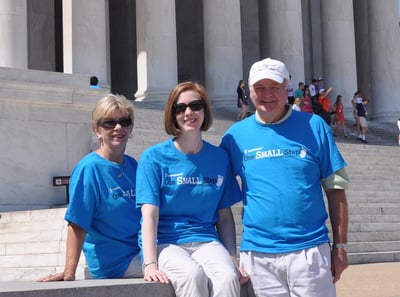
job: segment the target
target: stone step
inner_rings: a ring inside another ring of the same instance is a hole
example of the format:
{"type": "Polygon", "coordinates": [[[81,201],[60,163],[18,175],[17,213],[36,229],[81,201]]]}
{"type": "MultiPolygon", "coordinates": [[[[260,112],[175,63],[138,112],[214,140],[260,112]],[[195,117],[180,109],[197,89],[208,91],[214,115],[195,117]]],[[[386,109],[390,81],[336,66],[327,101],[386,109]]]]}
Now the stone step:
{"type": "Polygon", "coordinates": [[[360,158],[361,160],[364,155],[374,155],[378,160],[381,159],[385,159],[385,155],[382,150],[381,148],[383,145],[386,149],[384,150],[387,151],[392,154],[399,150],[399,146],[397,144],[395,145],[388,145],[384,143],[372,144],[361,144],[363,143],[350,138],[350,142],[345,142],[348,140],[344,139],[340,139],[336,138],[335,140],[340,148],[346,147],[350,147],[357,148],[357,150],[352,150],[348,151],[349,154],[353,154],[359,158],[360,158]]]}
{"type": "Polygon", "coordinates": [[[63,218],[65,217],[62,214],[57,220],[41,221],[32,221],[31,223],[21,222],[15,222],[4,224],[0,224],[1,227],[0,232],[0,236],[5,235],[10,235],[15,232],[16,239],[19,233],[30,232],[35,231],[36,235],[40,235],[36,238],[39,242],[42,238],[42,233],[43,231],[52,233],[52,237],[56,233],[60,231],[64,231],[64,226],[66,229],[66,223],[63,218]]]}
{"type": "Polygon", "coordinates": [[[354,157],[356,161],[360,161],[365,160],[365,156],[374,156],[374,160],[373,158],[372,162],[379,166],[379,161],[386,162],[386,155],[394,156],[399,153],[399,147],[390,146],[386,146],[384,151],[381,149],[383,145],[357,145],[357,143],[351,144],[338,143],[338,146],[341,148],[349,146],[357,147],[357,150],[351,151],[347,151],[347,154],[354,157]]]}
{"type": "Polygon", "coordinates": [[[399,203],[394,202],[388,203],[365,202],[361,203],[357,202],[359,203],[350,203],[349,206],[349,212],[350,216],[356,214],[379,215],[388,215],[392,214],[396,215],[400,215],[400,207],[399,203]]]}
{"type": "Polygon", "coordinates": [[[349,224],[349,232],[374,232],[378,231],[383,232],[399,232],[400,228],[400,223],[365,223],[367,222],[359,223],[351,222],[351,224],[349,224]]]}
{"type": "Polygon", "coordinates": [[[378,252],[376,251],[385,252],[399,252],[400,250],[400,241],[374,241],[370,242],[365,241],[361,242],[352,242],[348,244],[348,249],[349,253],[361,253],[378,252]]]}
{"type": "MultiPolygon", "coordinates": [[[[7,255],[10,256],[26,255],[29,250],[29,255],[42,254],[47,254],[45,255],[64,253],[65,251],[64,239],[59,239],[53,238],[55,239],[44,241],[28,241],[12,242],[14,243],[7,242],[6,249],[7,247],[7,255]]],[[[13,239],[8,236],[7,235],[7,241],[13,239]]],[[[0,266],[0,267],[4,267],[5,263],[4,261],[0,266]]]]}
{"type": "MultiPolygon", "coordinates": [[[[2,276],[0,279],[0,283],[14,281],[18,281],[25,282],[29,281],[34,282],[39,278],[47,275],[52,274],[63,271],[64,267],[65,257],[65,253],[59,255],[53,256],[51,255],[47,258],[40,258],[44,261],[42,265],[34,266],[0,267],[0,272],[2,276]],[[57,261],[55,265],[55,261],[57,261]]],[[[87,279],[86,275],[87,271],[85,264],[85,261],[81,258],[76,271],[76,280],[83,280],[87,279]]]]}
{"type": "Polygon", "coordinates": [[[364,191],[360,193],[357,193],[357,195],[348,195],[347,197],[350,202],[349,205],[357,203],[361,203],[363,202],[365,203],[369,202],[374,203],[387,203],[396,202],[397,199],[398,201],[397,194],[395,191],[386,192],[382,193],[376,192],[366,192],[364,191]]]}
{"type": "MultiPolygon", "coordinates": [[[[356,170],[352,170],[349,166],[348,175],[357,182],[357,178],[362,181],[367,179],[372,181],[375,180],[381,180],[383,176],[387,176],[389,181],[398,181],[399,168],[396,167],[396,163],[392,163],[389,165],[382,165],[377,169],[376,166],[372,166],[360,168],[364,166],[357,163],[352,162],[352,166],[359,166],[356,170]]],[[[384,180],[381,181],[384,182],[384,180]]]]}
{"type": "MultiPolygon", "coordinates": [[[[64,240],[65,232],[64,227],[62,227],[58,230],[41,230],[37,231],[33,229],[28,231],[28,226],[24,232],[21,232],[17,230],[19,226],[23,226],[20,224],[15,224],[16,228],[13,227],[14,231],[10,232],[3,233],[1,237],[0,244],[10,243],[29,242],[48,242],[54,240],[64,240]]],[[[43,227],[52,225],[52,223],[47,223],[43,222],[43,227]]]]}
{"type": "Polygon", "coordinates": [[[378,179],[372,178],[367,178],[360,176],[354,174],[348,173],[350,180],[349,188],[348,189],[350,193],[356,193],[365,191],[366,192],[378,192],[380,193],[393,192],[397,189],[398,191],[399,187],[400,181],[392,180],[388,180],[381,183],[378,179]],[[364,181],[368,180],[368,182],[364,181]]]}
{"type": "Polygon", "coordinates": [[[371,203],[397,203],[397,199],[396,199],[398,195],[395,190],[390,190],[386,191],[382,190],[382,192],[372,191],[361,191],[361,189],[358,193],[356,189],[352,191],[349,189],[347,190],[348,194],[348,203],[352,203],[354,204],[366,202],[371,203]]]}
{"type": "Polygon", "coordinates": [[[349,219],[351,224],[354,223],[399,223],[400,221],[400,216],[398,215],[368,215],[352,214],[349,219]]]}
{"type": "Polygon", "coordinates": [[[357,264],[377,263],[394,262],[399,262],[400,260],[400,251],[389,251],[387,252],[379,252],[357,253],[349,253],[348,256],[348,261],[350,265],[357,264]]]}
{"type": "Polygon", "coordinates": [[[369,242],[376,241],[374,242],[385,241],[400,241],[400,232],[399,233],[398,230],[390,232],[372,231],[357,232],[351,231],[348,233],[348,237],[349,243],[358,242],[369,242]]]}

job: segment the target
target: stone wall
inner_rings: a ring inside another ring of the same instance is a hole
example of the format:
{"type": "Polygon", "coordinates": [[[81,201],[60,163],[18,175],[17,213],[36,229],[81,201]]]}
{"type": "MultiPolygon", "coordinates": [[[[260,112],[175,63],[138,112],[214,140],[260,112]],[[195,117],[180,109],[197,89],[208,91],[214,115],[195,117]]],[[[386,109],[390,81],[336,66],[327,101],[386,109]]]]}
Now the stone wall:
{"type": "Polygon", "coordinates": [[[110,90],[97,90],[89,89],[89,77],[41,71],[4,68],[0,68],[0,134],[2,138],[0,145],[0,188],[0,211],[23,210],[38,208],[46,208],[53,205],[66,203],[65,187],[53,187],[52,176],[69,175],[73,167],[79,159],[90,151],[93,138],[90,125],[91,111],[98,99],[110,90]]]}

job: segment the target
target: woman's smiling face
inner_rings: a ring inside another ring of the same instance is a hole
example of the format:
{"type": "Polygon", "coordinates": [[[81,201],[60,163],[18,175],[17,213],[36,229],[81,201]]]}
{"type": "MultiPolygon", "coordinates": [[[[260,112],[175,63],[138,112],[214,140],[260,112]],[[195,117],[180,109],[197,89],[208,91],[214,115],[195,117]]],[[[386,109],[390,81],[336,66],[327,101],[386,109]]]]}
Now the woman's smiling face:
{"type": "Polygon", "coordinates": [[[176,106],[181,107],[176,114],[176,120],[180,128],[183,133],[191,131],[200,131],[204,120],[204,104],[201,100],[200,96],[197,92],[192,90],[188,90],[183,92],[180,94],[176,103],[176,106]],[[193,104],[192,109],[189,104],[193,104]]]}
{"type": "Polygon", "coordinates": [[[97,136],[100,136],[102,140],[104,145],[111,149],[116,148],[120,146],[125,146],[128,140],[129,136],[132,131],[133,127],[132,121],[128,122],[128,118],[126,118],[121,112],[117,111],[111,114],[104,119],[99,124],[96,132],[97,136]],[[116,124],[113,128],[107,125],[110,122],[116,124]]]}

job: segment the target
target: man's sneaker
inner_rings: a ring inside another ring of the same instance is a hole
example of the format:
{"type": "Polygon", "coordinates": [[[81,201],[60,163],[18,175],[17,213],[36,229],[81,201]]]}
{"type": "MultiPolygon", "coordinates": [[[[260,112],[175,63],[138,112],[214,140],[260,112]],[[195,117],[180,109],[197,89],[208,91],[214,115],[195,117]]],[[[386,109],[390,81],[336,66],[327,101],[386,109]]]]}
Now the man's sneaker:
{"type": "Polygon", "coordinates": [[[366,140],[362,139],[360,140],[364,143],[368,143],[366,140]]]}

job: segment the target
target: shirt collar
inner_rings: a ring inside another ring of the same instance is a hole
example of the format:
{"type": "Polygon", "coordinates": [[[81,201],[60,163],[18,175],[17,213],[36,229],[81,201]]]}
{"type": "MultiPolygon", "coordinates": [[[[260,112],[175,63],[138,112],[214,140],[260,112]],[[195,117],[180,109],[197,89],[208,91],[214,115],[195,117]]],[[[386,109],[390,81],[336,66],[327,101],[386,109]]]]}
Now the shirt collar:
{"type": "Polygon", "coordinates": [[[290,117],[290,116],[292,112],[292,108],[288,108],[291,106],[287,105],[285,107],[286,111],[285,115],[281,119],[276,122],[271,123],[267,123],[264,121],[262,119],[259,114],[257,110],[256,109],[255,117],[257,121],[258,122],[265,125],[270,125],[279,124],[283,122],[290,117]]]}

